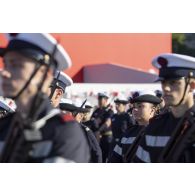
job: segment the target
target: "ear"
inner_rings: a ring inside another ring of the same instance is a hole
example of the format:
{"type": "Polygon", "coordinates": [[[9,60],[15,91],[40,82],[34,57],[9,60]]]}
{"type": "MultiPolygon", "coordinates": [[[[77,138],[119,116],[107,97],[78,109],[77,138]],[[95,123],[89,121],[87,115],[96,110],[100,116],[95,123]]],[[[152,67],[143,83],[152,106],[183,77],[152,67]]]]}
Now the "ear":
{"type": "Polygon", "coordinates": [[[80,113],[80,116],[83,120],[84,114],[84,113],[80,113]]]}
{"type": "Polygon", "coordinates": [[[153,114],[154,115],[156,111],[156,107],[152,106],[152,108],[150,114],[152,115],[153,114]]]}
{"type": "Polygon", "coordinates": [[[62,96],[63,94],[63,90],[58,88],[56,90],[56,98],[58,98],[62,96]]]}
{"type": "Polygon", "coordinates": [[[189,86],[190,84],[190,93],[191,91],[192,93],[195,88],[195,80],[193,79],[191,80],[189,86]]]}

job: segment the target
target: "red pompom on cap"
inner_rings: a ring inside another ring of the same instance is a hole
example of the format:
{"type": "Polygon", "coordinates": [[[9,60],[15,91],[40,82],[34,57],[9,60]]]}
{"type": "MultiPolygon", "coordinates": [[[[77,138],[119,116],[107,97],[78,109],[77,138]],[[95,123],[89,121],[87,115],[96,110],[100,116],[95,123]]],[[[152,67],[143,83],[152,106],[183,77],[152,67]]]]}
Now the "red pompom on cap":
{"type": "Polygon", "coordinates": [[[168,63],[168,60],[166,58],[160,57],[157,59],[157,61],[162,68],[165,67],[167,67],[168,63]]]}

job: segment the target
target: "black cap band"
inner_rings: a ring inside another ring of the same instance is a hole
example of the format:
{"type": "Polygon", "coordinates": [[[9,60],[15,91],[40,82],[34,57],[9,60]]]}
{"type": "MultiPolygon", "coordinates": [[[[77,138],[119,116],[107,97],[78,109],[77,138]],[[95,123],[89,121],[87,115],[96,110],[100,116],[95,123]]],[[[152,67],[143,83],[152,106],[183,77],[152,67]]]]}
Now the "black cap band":
{"type": "Polygon", "coordinates": [[[185,77],[195,77],[195,71],[194,69],[184,68],[171,67],[169,68],[161,68],[159,71],[159,76],[160,78],[171,79],[185,77]]]}
{"type": "Polygon", "coordinates": [[[67,103],[60,103],[59,106],[60,109],[66,111],[73,112],[82,113],[86,113],[90,111],[86,108],[83,108],[77,107],[74,105],[67,103]]]}
{"type": "Polygon", "coordinates": [[[154,104],[160,104],[162,100],[159,98],[155,96],[147,94],[148,95],[143,95],[136,97],[131,100],[131,103],[137,103],[146,102],[154,104]]]}
{"type": "Polygon", "coordinates": [[[117,104],[117,103],[122,104],[128,104],[129,102],[128,101],[116,99],[114,102],[117,104]]]}
{"type": "Polygon", "coordinates": [[[59,80],[55,79],[52,81],[51,87],[57,88],[61,88],[64,92],[65,91],[66,85],[66,84],[59,80]]]}

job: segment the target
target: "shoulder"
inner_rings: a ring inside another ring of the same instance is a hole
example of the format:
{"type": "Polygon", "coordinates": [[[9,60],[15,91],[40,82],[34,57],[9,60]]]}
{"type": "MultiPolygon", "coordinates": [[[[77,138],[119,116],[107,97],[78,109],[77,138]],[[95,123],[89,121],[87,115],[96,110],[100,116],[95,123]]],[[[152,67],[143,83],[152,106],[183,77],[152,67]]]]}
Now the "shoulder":
{"type": "Polygon", "coordinates": [[[77,123],[73,116],[69,113],[64,113],[66,114],[62,113],[58,113],[60,114],[56,115],[50,119],[48,120],[47,125],[49,125],[53,126],[53,125],[57,127],[59,126],[63,126],[71,124],[77,123]]]}
{"type": "Polygon", "coordinates": [[[113,110],[109,108],[109,109],[104,110],[109,114],[113,115],[114,114],[113,110]]]}
{"type": "Polygon", "coordinates": [[[62,123],[71,122],[75,121],[74,117],[70,114],[68,113],[64,114],[62,113],[61,112],[60,117],[62,123]]]}
{"type": "Polygon", "coordinates": [[[167,119],[169,119],[170,115],[170,113],[163,113],[165,114],[161,114],[156,116],[151,119],[150,119],[149,123],[146,128],[146,134],[154,134],[152,133],[157,134],[155,133],[159,132],[160,129],[163,129],[166,123],[167,119]],[[158,130],[158,131],[155,130],[159,129],[158,130]]]}
{"type": "Polygon", "coordinates": [[[124,118],[131,119],[131,117],[126,111],[123,116],[124,118]]]}
{"type": "Polygon", "coordinates": [[[114,114],[113,114],[112,118],[117,118],[118,115],[116,113],[114,114]]]}
{"type": "Polygon", "coordinates": [[[81,122],[81,126],[86,132],[90,132],[91,130],[91,129],[82,123],[81,122]]]}
{"type": "Polygon", "coordinates": [[[92,116],[95,116],[99,114],[100,112],[100,110],[101,109],[97,108],[93,111],[92,116]]]}
{"type": "Polygon", "coordinates": [[[149,120],[149,123],[154,122],[159,122],[159,119],[161,121],[167,118],[168,116],[169,118],[170,113],[169,112],[165,112],[167,113],[160,114],[153,117],[149,120]]]}
{"type": "Polygon", "coordinates": [[[136,124],[134,125],[133,125],[126,130],[127,133],[131,133],[133,131],[141,129],[143,126],[136,124]]]}
{"type": "Polygon", "coordinates": [[[100,110],[100,108],[96,108],[93,112],[94,113],[101,111],[100,110]]]}
{"type": "Polygon", "coordinates": [[[70,132],[72,135],[73,133],[78,131],[78,133],[80,132],[81,128],[80,124],[76,121],[72,115],[68,113],[64,114],[62,113],[60,114],[53,119],[54,123],[58,123],[55,126],[55,130],[58,131],[63,132],[61,131],[70,132]],[[56,119],[57,117],[57,121],[56,119]]]}

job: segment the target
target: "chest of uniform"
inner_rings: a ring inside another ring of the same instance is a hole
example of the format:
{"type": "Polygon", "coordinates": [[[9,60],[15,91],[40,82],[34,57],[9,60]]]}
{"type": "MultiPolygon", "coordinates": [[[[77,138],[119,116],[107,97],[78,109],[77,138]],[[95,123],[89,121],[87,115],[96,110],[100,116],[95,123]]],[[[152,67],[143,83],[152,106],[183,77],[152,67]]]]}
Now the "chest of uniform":
{"type": "MultiPolygon", "coordinates": [[[[44,127],[39,130],[34,130],[24,129],[20,130],[20,135],[17,139],[17,140],[21,140],[16,143],[15,152],[17,155],[15,162],[22,162],[24,161],[19,159],[23,159],[22,156],[27,156],[25,157],[26,161],[33,162],[35,161],[42,162],[39,160],[48,157],[52,152],[54,146],[55,130],[55,125],[50,122],[48,122],[44,127]]],[[[8,127],[6,131],[4,133],[3,130],[0,134],[1,136],[0,147],[0,152],[1,154],[5,146],[6,139],[8,134],[8,130],[10,130],[8,124],[7,128],[8,127]]]]}

